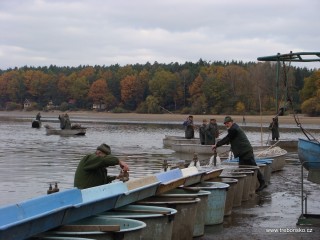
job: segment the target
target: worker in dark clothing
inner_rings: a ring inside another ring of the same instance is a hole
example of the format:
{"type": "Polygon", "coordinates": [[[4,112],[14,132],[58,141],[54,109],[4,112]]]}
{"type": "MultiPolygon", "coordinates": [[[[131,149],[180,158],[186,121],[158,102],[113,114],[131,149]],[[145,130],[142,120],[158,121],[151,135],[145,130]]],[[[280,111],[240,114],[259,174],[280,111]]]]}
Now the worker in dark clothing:
{"type": "Polygon", "coordinates": [[[186,121],[183,122],[183,126],[185,127],[185,137],[186,139],[190,139],[194,138],[194,129],[193,116],[190,115],[186,120],[186,121]]]}
{"type": "Polygon", "coordinates": [[[36,116],[36,120],[40,121],[41,119],[41,115],[39,111],[38,114],[36,116]]]}
{"type": "Polygon", "coordinates": [[[59,118],[60,124],[60,128],[63,129],[71,129],[71,122],[68,114],[67,113],[59,115],[58,120],[59,118]]]}
{"type": "Polygon", "coordinates": [[[279,126],[278,119],[277,117],[272,119],[272,123],[270,123],[269,130],[271,130],[272,134],[272,140],[279,140],[279,126]]]}
{"type": "Polygon", "coordinates": [[[205,145],[214,145],[216,141],[216,139],[219,135],[218,126],[216,122],[216,119],[210,119],[210,123],[207,125],[206,132],[206,136],[205,145]]]}
{"type": "MultiPolygon", "coordinates": [[[[229,116],[225,116],[224,123],[228,130],[228,134],[214,145],[212,147],[213,150],[220,146],[227,144],[231,144],[231,149],[235,157],[239,157],[239,165],[248,165],[257,166],[254,158],[253,149],[244,131],[240,128],[238,124],[234,123],[232,118],[229,116]]],[[[262,173],[258,170],[257,177],[260,185],[256,192],[260,191],[267,187],[262,173]]]]}
{"type": "Polygon", "coordinates": [[[203,123],[199,128],[199,136],[201,145],[204,145],[205,143],[206,134],[207,120],[205,119],[203,119],[203,123]]]}

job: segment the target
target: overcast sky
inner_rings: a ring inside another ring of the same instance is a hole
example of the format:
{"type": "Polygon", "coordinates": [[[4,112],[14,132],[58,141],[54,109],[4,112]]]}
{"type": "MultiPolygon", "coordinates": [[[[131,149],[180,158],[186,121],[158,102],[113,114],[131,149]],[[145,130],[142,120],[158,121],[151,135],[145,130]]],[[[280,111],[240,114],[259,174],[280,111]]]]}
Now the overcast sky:
{"type": "MultiPolygon", "coordinates": [[[[130,64],[151,62],[166,63],[176,62],[180,63],[189,62],[196,62],[200,59],[207,61],[257,61],[257,57],[295,52],[320,52],[320,0],[156,0],[0,0],[0,69],[4,69],[25,66],[47,66],[51,65],[64,66],[95,65],[130,64]]],[[[309,68],[320,68],[320,62],[303,64],[309,68]]]]}

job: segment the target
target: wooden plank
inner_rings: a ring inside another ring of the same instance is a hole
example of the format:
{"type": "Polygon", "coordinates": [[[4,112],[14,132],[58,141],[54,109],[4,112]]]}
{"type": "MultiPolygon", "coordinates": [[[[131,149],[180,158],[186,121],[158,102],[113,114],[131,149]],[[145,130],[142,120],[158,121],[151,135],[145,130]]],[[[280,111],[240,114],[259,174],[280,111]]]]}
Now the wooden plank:
{"type": "Polygon", "coordinates": [[[92,231],[111,232],[120,231],[120,225],[63,225],[56,230],[60,231],[81,232],[92,231]]]}
{"type": "Polygon", "coordinates": [[[160,214],[167,215],[171,214],[171,211],[157,210],[151,210],[135,209],[116,209],[115,212],[117,211],[126,212],[141,213],[157,214],[160,214]]]}

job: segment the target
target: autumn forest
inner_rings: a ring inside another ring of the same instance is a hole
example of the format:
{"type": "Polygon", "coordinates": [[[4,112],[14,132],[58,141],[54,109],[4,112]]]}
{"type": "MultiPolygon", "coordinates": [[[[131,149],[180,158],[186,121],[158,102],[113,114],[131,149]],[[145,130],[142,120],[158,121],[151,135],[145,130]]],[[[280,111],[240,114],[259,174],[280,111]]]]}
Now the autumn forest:
{"type": "Polygon", "coordinates": [[[42,67],[24,67],[4,70],[0,70],[0,110],[15,110],[23,108],[23,104],[26,99],[32,103],[32,110],[46,110],[48,103],[52,102],[55,108],[63,111],[70,110],[89,110],[96,106],[98,111],[123,112],[152,113],[169,112],[191,114],[256,114],[260,112],[267,114],[274,114],[277,108],[285,104],[288,98],[292,100],[293,106],[292,110],[315,116],[320,114],[320,70],[288,66],[282,67],[279,71],[279,81],[277,82],[277,68],[275,64],[268,62],[249,63],[237,62],[207,62],[200,59],[196,64],[191,62],[162,64],[156,62],[143,64],[128,65],[61,67],[56,66],[42,67]]]}

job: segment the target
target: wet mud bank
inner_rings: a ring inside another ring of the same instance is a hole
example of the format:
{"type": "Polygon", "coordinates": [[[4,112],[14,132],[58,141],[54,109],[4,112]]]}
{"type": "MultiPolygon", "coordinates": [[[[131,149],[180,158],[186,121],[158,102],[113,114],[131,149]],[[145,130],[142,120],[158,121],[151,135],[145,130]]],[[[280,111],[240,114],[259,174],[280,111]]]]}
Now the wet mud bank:
{"type": "MultiPolygon", "coordinates": [[[[320,233],[320,225],[296,225],[302,212],[301,201],[301,165],[297,162],[290,161],[282,170],[272,174],[270,183],[267,188],[246,202],[242,202],[241,206],[233,209],[231,216],[224,218],[223,224],[205,227],[205,236],[194,238],[198,240],[217,239],[235,239],[239,240],[246,239],[283,239],[287,240],[296,239],[319,239],[320,233]]],[[[320,189],[320,185],[312,183],[306,180],[308,171],[304,171],[304,193],[307,194],[307,213],[320,215],[320,206],[319,201],[320,189]]]]}

